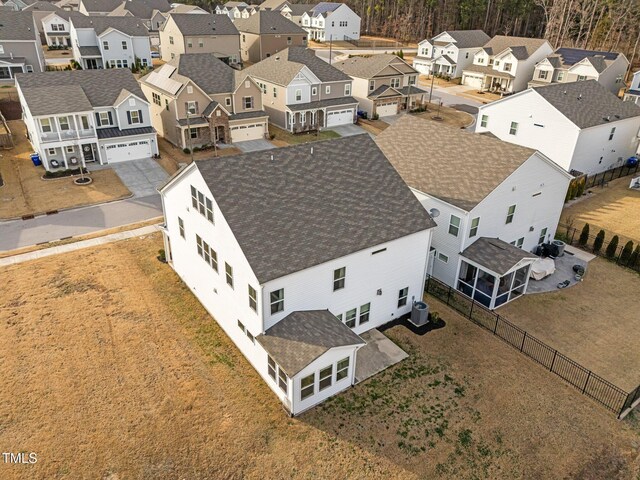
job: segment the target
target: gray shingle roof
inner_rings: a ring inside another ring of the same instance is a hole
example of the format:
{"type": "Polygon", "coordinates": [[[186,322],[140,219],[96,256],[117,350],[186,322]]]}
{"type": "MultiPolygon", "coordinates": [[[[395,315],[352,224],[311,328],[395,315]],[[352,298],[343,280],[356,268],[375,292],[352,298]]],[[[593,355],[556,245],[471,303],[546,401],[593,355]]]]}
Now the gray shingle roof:
{"type": "Polygon", "coordinates": [[[522,47],[524,48],[518,50],[520,56],[519,59],[526,59],[543,45],[547,41],[543,39],[524,37],[520,37],[496,35],[483,46],[484,50],[490,55],[496,55],[508,48],[522,47]]]}
{"type": "MultiPolygon", "coordinates": [[[[333,64],[335,67],[350,76],[362,78],[372,78],[386,67],[394,60],[398,59],[397,56],[390,54],[377,54],[367,57],[353,57],[333,64]]],[[[414,72],[418,73],[410,67],[409,67],[414,72]]]]}
{"type": "Polygon", "coordinates": [[[98,46],[79,46],[78,50],[81,56],[86,57],[101,57],[101,53],[100,50],[98,46]]]}
{"type": "Polygon", "coordinates": [[[533,90],[542,97],[567,118],[580,128],[587,128],[628,118],[640,116],[640,107],[631,102],[625,102],[621,100],[595,80],[553,84],[547,86],[537,87],[533,90]]]}
{"type": "Polygon", "coordinates": [[[394,96],[401,96],[402,92],[398,89],[393,88],[388,85],[381,85],[373,91],[368,95],[368,98],[376,98],[390,90],[391,95],[385,95],[391,97],[394,96]],[[395,94],[392,92],[396,92],[395,94]]]}
{"type": "Polygon", "coordinates": [[[350,137],[214,159],[195,162],[209,187],[259,282],[262,283],[430,228],[436,225],[368,135],[350,137]]]}
{"type": "Polygon", "coordinates": [[[80,86],[76,85],[68,85],[64,88],[60,88],[55,86],[43,86],[26,89],[25,95],[31,114],[35,116],[56,113],[71,113],[92,111],[93,108],[80,86]]]}
{"type": "Polygon", "coordinates": [[[300,111],[305,110],[322,108],[326,107],[344,105],[353,105],[359,103],[354,97],[348,96],[350,97],[340,97],[317,101],[300,104],[293,104],[286,106],[292,111],[300,111]]]}
{"type": "Polygon", "coordinates": [[[311,12],[311,11],[315,5],[313,4],[292,4],[288,6],[291,10],[291,15],[294,16],[301,16],[305,13],[307,13],[311,12]]]}
{"type": "Polygon", "coordinates": [[[487,74],[496,77],[507,78],[511,78],[512,80],[515,76],[507,72],[498,71],[491,66],[471,64],[462,71],[467,72],[467,71],[487,74]]]}
{"type": "Polygon", "coordinates": [[[141,19],[150,19],[152,16],[154,11],[167,12],[172,9],[170,3],[166,0],[127,0],[124,4],[124,9],[130,12],[135,17],[141,19]]]}
{"type": "Polygon", "coordinates": [[[11,40],[39,40],[39,35],[35,25],[32,12],[28,11],[0,11],[0,40],[6,41],[11,40]]]}
{"type": "Polygon", "coordinates": [[[169,63],[177,67],[177,73],[192,80],[196,85],[208,94],[229,93],[235,90],[235,70],[216,57],[216,55],[209,53],[202,53],[198,54],[183,54],[169,63]]]}
{"type": "Polygon", "coordinates": [[[428,93],[427,91],[420,88],[416,86],[410,85],[411,86],[406,86],[401,88],[400,91],[403,95],[411,95],[424,94],[428,93]]]}
{"type": "Polygon", "coordinates": [[[263,9],[275,10],[282,6],[283,4],[288,3],[288,2],[281,0],[266,0],[259,5],[260,9],[265,10],[263,9]]]}
{"type": "Polygon", "coordinates": [[[289,34],[306,35],[306,32],[300,26],[283,16],[280,12],[264,10],[261,10],[247,18],[237,18],[234,23],[239,32],[243,32],[262,35],[269,34],[289,34]]]}
{"type": "Polygon", "coordinates": [[[235,120],[242,120],[251,118],[255,118],[268,117],[268,114],[261,110],[257,110],[259,111],[246,112],[242,112],[230,115],[228,119],[232,121],[235,120]]]}
{"type": "Polygon", "coordinates": [[[535,260],[537,257],[533,254],[497,238],[481,237],[469,246],[462,252],[462,256],[502,276],[523,260],[535,260]]]}
{"type": "Polygon", "coordinates": [[[140,19],[128,16],[94,16],[72,15],[69,21],[77,28],[93,28],[98,36],[107,30],[112,28],[131,36],[148,36],[149,32],[143,21],[140,19]]]}
{"type": "Polygon", "coordinates": [[[488,42],[490,38],[483,30],[449,30],[444,31],[456,40],[455,45],[459,48],[471,48],[476,47],[480,48],[488,42]]]}
{"type": "Polygon", "coordinates": [[[99,139],[111,138],[115,138],[125,136],[139,135],[155,133],[155,129],[152,127],[142,127],[126,129],[122,130],[117,127],[109,128],[97,129],[97,135],[99,139]]]}
{"type": "Polygon", "coordinates": [[[183,35],[187,36],[208,35],[239,35],[238,31],[231,20],[227,15],[209,14],[192,14],[188,13],[182,14],[172,14],[170,15],[183,35]]]}
{"type": "Polygon", "coordinates": [[[310,311],[295,311],[290,314],[260,335],[256,339],[289,377],[293,377],[301,371],[312,362],[330,349],[336,347],[367,344],[364,340],[327,310],[314,310],[310,311]]]}
{"type": "Polygon", "coordinates": [[[267,58],[242,71],[252,76],[266,80],[284,86],[289,84],[305,64],[322,82],[343,81],[349,81],[350,77],[317,57],[314,50],[308,49],[304,47],[289,47],[289,48],[267,58]]]}
{"type": "Polygon", "coordinates": [[[123,0],[81,0],[81,1],[88,13],[95,12],[111,12],[123,3],[123,0]]]}
{"type": "Polygon", "coordinates": [[[27,103],[33,115],[57,114],[68,113],[68,108],[84,108],[85,104],[75,103],[88,101],[90,106],[96,107],[113,105],[120,95],[123,89],[134,94],[140,98],[146,99],[138,83],[129,69],[104,69],[102,70],[81,70],[18,74],[16,80],[23,92],[27,103]],[[43,87],[55,87],[60,95],[69,95],[65,92],[74,89],[75,94],[68,105],[56,105],[56,109],[48,109],[50,99],[39,89],[43,87]],[[82,96],[77,88],[81,88],[82,96]],[[43,113],[33,113],[37,111],[43,113]]]}
{"type": "Polygon", "coordinates": [[[472,133],[411,115],[403,115],[397,122],[386,129],[376,137],[376,142],[408,185],[417,190],[433,196],[467,211],[471,210],[536,152],[534,150],[505,142],[491,137],[472,133]]]}

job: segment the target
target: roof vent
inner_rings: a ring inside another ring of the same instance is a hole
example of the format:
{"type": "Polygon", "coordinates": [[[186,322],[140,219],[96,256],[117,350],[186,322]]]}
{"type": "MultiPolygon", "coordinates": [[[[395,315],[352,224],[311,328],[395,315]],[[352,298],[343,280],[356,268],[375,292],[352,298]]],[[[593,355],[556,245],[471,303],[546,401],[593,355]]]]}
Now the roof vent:
{"type": "Polygon", "coordinates": [[[582,98],[582,95],[581,92],[577,98],[579,100],[583,99],[582,98]]]}
{"type": "Polygon", "coordinates": [[[273,161],[274,159],[273,153],[271,153],[270,156],[270,160],[273,161]]]}
{"type": "Polygon", "coordinates": [[[621,117],[621,115],[617,114],[616,114],[613,116],[617,119],[620,119],[621,117]]]}
{"type": "Polygon", "coordinates": [[[567,93],[566,89],[565,91],[564,89],[563,94],[566,95],[567,93]]]}
{"type": "Polygon", "coordinates": [[[311,145],[310,152],[312,156],[314,152],[314,150],[313,145],[312,147],[311,145]]]}
{"type": "Polygon", "coordinates": [[[610,116],[605,116],[607,117],[603,117],[603,120],[607,122],[611,121],[610,120],[610,116]]]}

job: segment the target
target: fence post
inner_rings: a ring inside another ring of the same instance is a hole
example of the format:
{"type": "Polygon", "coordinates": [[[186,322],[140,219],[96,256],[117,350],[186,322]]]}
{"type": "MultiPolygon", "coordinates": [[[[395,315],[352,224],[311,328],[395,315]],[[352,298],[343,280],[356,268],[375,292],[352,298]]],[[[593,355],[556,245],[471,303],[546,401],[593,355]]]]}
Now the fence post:
{"type": "Polygon", "coordinates": [[[590,371],[589,371],[584,387],[582,391],[583,395],[586,391],[586,390],[588,383],[589,380],[592,372],[590,371]]]}
{"type": "Polygon", "coordinates": [[[429,275],[427,275],[427,277],[425,289],[427,293],[429,293],[429,289],[430,281],[431,276],[429,275]]]}
{"type": "Polygon", "coordinates": [[[450,303],[449,302],[452,288],[450,286],[448,290],[447,300],[447,304],[449,307],[450,303]]]}
{"type": "Polygon", "coordinates": [[[472,314],[475,301],[472,297],[471,301],[472,300],[471,306],[469,314],[469,319],[472,319],[472,314]]]}
{"type": "Polygon", "coordinates": [[[527,335],[527,333],[525,330],[521,346],[520,351],[523,352],[523,349],[527,335]]]}
{"type": "Polygon", "coordinates": [[[496,321],[493,332],[494,334],[495,335],[497,331],[497,328],[499,320],[499,316],[500,315],[496,314],[496,321]]]}
{"type": "Polygon", "coordinates": [[[555,362],[558,351],[556,350],[554,350],[554,355],[552,361],[551,368],[550,366],[550,371],[553,371],[553,369],[555,362]]]}

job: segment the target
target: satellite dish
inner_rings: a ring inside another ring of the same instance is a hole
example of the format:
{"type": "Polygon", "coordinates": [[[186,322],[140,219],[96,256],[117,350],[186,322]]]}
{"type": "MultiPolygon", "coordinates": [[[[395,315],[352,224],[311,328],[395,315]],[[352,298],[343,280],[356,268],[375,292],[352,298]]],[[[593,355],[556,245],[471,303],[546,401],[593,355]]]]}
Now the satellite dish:
{"type": "Polygon", "coordinates": [[[432,218],[437,218],[440,214],[441,213],[437,208],[433,208],[429,210],[429,213],[432,218]]]}

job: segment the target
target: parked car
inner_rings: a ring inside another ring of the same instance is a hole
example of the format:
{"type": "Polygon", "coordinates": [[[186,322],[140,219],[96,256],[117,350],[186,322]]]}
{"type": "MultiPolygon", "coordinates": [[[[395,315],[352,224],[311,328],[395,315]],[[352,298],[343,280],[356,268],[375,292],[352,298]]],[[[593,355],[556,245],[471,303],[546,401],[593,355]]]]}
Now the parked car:
{"type": "Polygon", "coordinates": [[[151,51],[151,58],[157,59],[161,58],[160,52],[156,51],[151,51]]]}

